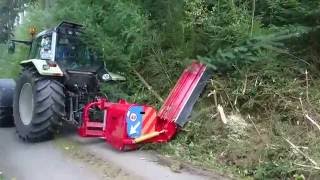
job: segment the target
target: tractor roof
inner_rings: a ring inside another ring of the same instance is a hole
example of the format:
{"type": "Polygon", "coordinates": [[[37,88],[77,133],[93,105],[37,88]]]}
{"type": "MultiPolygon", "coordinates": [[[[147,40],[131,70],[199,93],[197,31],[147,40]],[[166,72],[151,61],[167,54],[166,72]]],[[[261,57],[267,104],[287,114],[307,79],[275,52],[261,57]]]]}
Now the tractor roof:
{"type": "Polygon", "coordinates": [[[83,25],[71,22],[63,21],[55,27],[42,31],[36,35],[36,38],[44,35],[47,34],[51,33],[55,31],[59,31],[59,29],[75,29],[79,30],[83,28],[83,25]]]}
{"type": "Polygon", "coordinates": [[[83,25],[71,22],[63,21],[55,28],[56,30],[62,28],[66,28],[79,29],[83,28],[83,25]]]}

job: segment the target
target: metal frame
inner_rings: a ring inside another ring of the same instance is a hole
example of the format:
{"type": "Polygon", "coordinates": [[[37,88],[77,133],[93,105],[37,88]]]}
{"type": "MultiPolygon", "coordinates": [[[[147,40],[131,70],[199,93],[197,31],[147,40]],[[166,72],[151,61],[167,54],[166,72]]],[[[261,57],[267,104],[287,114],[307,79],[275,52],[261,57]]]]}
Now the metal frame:
{"type": "Polygon", "coordinates": [[[56,31],[53,31],[52,36],[51,48],[51,52],[53,53],[51,57],[51,61],[55,62],[53,61],[55,61],[56,51],[57,40],[58,36],[56,31]]]}
{"type": "Polygon", "coordinates": [[[32,41],[28,41],[18,40],[11,40],[12,42],[19,43],[27,45],[31,45],[32,43],[32,41]]]}

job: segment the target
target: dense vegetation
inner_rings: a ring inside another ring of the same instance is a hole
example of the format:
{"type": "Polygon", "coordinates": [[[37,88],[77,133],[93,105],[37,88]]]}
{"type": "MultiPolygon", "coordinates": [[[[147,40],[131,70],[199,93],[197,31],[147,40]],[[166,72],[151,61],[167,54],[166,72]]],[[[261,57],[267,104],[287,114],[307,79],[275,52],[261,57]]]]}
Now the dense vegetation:
{"type": "MultiPolygon", "coordinates": [[[[161,104],[138,79],[132,71],[137,70],[146,80],[164,98],[185,66],[193,59],[199,59],[215,69],[215,74],[208,86],[206,94],[199,102],[191,121],[170,145],[151,147],[166,155],[210,169],[217,169],[242,177],[253,177],[257,179],[315,178],[320,175],[320,126],[320,108],[319,33],[318,28],[320,24],[320,2],[316,0],[165,0],[158,1],[148,0],[106,0],[102,1],[84,0],[71,1],[55,0],[48,4],[44,1],[34,1],[25,5],[27,14],[21,24],[15,29],[15,38],[28,39],[28,28],[35,26],[40,30],[53,26],[62,20],[66,20],[83,23],[89,36],[87,40],[92,47],[101,50],[110,70],[125,72],[129,81],[118,86],[123,87],[122,92],[113,91],[113,87],[105,86],[105,93],[129,98],[137,102],[148,102],[157,106],[161,104]],[[216,109],[218,104],[222,106],[228,118],[227,124],[223,124],[216,109]]],[[[12,68],[16,69],[16,62],[22,57],[25,51],[22,47],[17,55],[8,57],[3,50],[0,55],[1,73],[8,62],[12,63],[12,68]]]]}

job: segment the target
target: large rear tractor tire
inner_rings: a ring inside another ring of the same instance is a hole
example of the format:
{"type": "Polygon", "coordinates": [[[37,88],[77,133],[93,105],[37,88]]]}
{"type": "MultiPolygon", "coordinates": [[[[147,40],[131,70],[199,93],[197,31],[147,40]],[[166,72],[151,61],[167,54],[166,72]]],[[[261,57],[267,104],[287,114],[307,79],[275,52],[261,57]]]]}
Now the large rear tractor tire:
{"type": "Polygon", "coordinates": [[[13,101],[13,96],[15,85],[15,81],[12,79],[0,79],[0,127],[10,127],[14,126],[13,117],[12,107],[13,101]]]}
{"type": "Polygon", "coordinates": [[[31,67],[29,68],[25,68],[17,81],[15,90],[13,108],[14,120],[16,127],[17,133],[20,138],[25,141],[32,142],[36,142],[48,140],[52,139],[62,125],[62,120],[65,116],[65,101],[64,86],[57,80],[51,77],[46,77],[39,75],[37,71],[31,67]]]}

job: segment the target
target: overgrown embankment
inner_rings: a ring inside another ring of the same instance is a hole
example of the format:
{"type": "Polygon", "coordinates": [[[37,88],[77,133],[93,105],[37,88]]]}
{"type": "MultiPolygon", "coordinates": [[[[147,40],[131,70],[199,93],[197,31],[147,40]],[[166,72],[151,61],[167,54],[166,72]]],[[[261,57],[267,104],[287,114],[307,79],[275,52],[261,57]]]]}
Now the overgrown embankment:
{"type": "Polygon", "coordinates": [[[277,179],[310,177],[315,179],[319,174],[320,153],[319,134],[319,85],[319,33],[318,28],[320,15],[318,10],[320,5],[317,0],[264,1],[232,0],[209,0],[131,1],[127,0],[111,1],[90,1],[86,0],[70,1],[56,0],[53,6],[43,9],[36,4],[30,5],[24,23],[17,28],[16,38],[27,38],[27,29],[34,25],[40,30],[53,26],[63,19],[82,23],[87,27],[88,41],[94,48],[101,50],[109,70],[125,72],[129,81],[115,88],[107,85],[104,89],[108,95],[126,97],[133,101],[141,103],[146,102],[159,106],[160,104],[150,91],[140,82],[132,71],[137,70],[145,79],[164,98],[175,82],[184,66],[196,58],[206,63],[217,71],[208,86],[206,92],[198,104],[191,121],[175,139],[167,145],[155,146],[160,152],[206,168],[215,168],[244,177],[260,179],[277,179]],[[222,109],[227,116],[225,124],[221,120],[222,109]],[[217,111],[218,104],[222,107],[217,111]]]}

